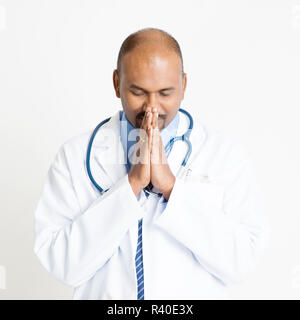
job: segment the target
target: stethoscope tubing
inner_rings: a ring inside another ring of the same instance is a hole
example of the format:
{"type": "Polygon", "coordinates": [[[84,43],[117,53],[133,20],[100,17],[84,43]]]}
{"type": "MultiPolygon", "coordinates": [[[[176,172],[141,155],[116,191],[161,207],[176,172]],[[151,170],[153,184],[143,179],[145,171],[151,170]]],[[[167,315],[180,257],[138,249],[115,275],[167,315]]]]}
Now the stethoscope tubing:
{"type": "MultiPolygon", "coordinates": [[[[191,154],[192,150],[192,145],[189,139],[191,132],[193,128],[193,119],[191,115],[185,110],[180,108],[179,111],[185,114],[189,119],[189,127],[186,133],[185,132],[182,136],[178,136],[171,139],[168,143],[166,147],[166,151],[167,151],[172,148],[173,144],[177,141],[181,140],[186,142],[188,145],[188,150],[185,156],[181,165],[181,167],[185,167],[186,164],[191,154]]],[[[111,118],[107,118],[98,124],[94,130],[90,138],[88,145],[86,157],[86,166],[88,175],[90,179],[93,184],[100,192],[102,194],[109,190],[109,189],[105,190],[98,185],[98,184],[93,177],[90,166],[90,158],[92,146],[95,137],[98,131],[104,124],[108,122],[111,118]]]]}

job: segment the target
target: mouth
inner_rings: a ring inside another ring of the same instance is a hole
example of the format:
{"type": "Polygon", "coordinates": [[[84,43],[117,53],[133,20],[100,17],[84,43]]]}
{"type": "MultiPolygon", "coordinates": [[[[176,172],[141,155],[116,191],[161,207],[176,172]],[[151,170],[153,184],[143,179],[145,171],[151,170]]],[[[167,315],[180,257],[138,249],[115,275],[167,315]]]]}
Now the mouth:
{"type": "MultiPolygon", "coordinates": [[[[144,118],[145,114],[144,110],[143,112],[142,112],[138,114],[137,113],[136,120],[142,120],[144,118]]],[[[167,116],[166,114],[159,114],[158,117],[159,119],[164,120],[168,117],[167,116]]]]}
{"type": "MultiPolygon", "coordinates": [[[[136,119],[136,128],[141,128],[143,119],[144,119],[145,113],[144,111],[137,114],[136,119]]],[[[167,115],[165,114],[159,114],[158,117],[158,126],[160,129],[164,128],[165,124],[165,119],[166,121],[167,115]]]]}
{"type": "MultiPolygon", "coordinates": [[[[165,121],[167,116],[162,114],[158,116],[158,126],[159,130],[162,130],[165,126],[165,121]]],[[[145,113],[144,111],[142,114],[138,114],[136,117],[136,126],[134,127],[138,128],[141,128],[142,126],[143,120],[145,113]]]]}
{"type": "Polygon", "coordinates": [[[145,112],[141,113],[140,113],[136,116],[136,120],[142,120],[144,118],[145,114],[145,112]]]}

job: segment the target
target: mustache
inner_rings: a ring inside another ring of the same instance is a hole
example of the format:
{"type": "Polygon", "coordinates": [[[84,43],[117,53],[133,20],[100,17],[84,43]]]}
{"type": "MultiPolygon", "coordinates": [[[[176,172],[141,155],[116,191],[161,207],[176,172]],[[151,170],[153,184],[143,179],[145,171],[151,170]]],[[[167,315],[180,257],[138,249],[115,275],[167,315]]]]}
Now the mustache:
{"type": "MultiPolygon", "coordinates": [[[[143,119],[145,115],[145,111],[143,111],[141,112],[136,115],[136,119],[143,119]]],[[[157,116],[163,120],[165,120],[167,116],[166,114],[157,114],[159,115],[157,116]]]]}

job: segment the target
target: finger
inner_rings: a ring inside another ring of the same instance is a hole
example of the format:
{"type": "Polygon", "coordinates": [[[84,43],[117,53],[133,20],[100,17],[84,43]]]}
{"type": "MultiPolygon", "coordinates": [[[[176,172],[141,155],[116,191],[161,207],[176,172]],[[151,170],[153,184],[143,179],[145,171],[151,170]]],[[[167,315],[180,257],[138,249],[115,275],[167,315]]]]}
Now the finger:
{"type": "Polygon", "coordinates": [[[156,128],[158,127],[158,113],[157,108],[153,108],[153,122],[152,120],[153,124],[153,127],[156,128]]]}
{"type": "Polygon", "coordinates": [[[149,156],[148,154],[150,149],[149,148],[149,143],[150,145],[149,138],[149,130],[148,130],[151,125],[152,117],[152,113],[150,107],[145,114],[143,127],[141,129],[139,135],[138,147],[140,148],[141,152],[140,157],[142,161],[143,164],[147,163],[149,156]]]}
{"type": "Polygon", "coordinates": [[[144,116],[142,120],[142,122],[140,128],[144,128],[146,120],[147,120],[147,113],[152,109],[149,107],[147,107],[145,111],[144,116]]]}
{"type": "Polygon", "coordinates": [[[143,120],[143,124],[139,130],[139,134],[137,138],[137,141],[135,145],[136,155],[136,162],[134,163],[146,164],[150,161],[149,155],[149,145],[148,140],[149,140],[148,136],[148,132],[147,130],[149,122],[151,123],[151,119],[152,115],[151,112],[147,112],[144,117],[143,120]]]}
{"type": "Polygon", "coordinates": [[[148,150],[150,150],[151,152],[152,146],[153,134],[153,130],[151,126],[149,126],[148,129],[148,150]]]}
{"type": "MultiPolygon", "coordinates": [[[[143,116],[142,122],[140,128],[141,130],[142,129],[146,131],[148,126],[148,119],[149,113],[151,110],[148,106],[145,111],[144,118],[143,116]]],[[[145,138],[145,135],[148,133],[144,132],[142,134],[142,132],[140,129],[140,133],[137,137],[136,143],[137,142],[139,142],[141,138],[145,138]]]]}
{"type": "Polygon", "coordinates": [[[152,139],[152,147],[151,152],[152,150],[151,156],[151,160],[152,164],[159,164],[159,150],[158,137],[157,128],[155,128],[151,130],[153,130],[152,139]]]}
{"type": "Polygon", "coordinates": [[[148,110],[147,119],[147,126],[145,130],[146,130],[146,136],[148,140],[148,148],[152,147],[151,146],[152,140],[152,127],[151,129],[152,118],[153,118],[151,110],[149,112],[148,110]]]}
{"type": "Polygon", "coordinates": [[[149,112],[148,110],[147,113],[146,118],[147,118],[146,122],[146,126],[145,130],[146,130],[151,127],[152,119],[153,119],[153,115],[150,109],[149,108],[149,112]]]}
{"type": "Polygon", "coordinates": [[[147,139],[148,141],[148,133],[150,126],[151,128],[152,117],[152,113],[150,109],[145,113],[145,118],[144,125],[142,129],[143,129],[140,133],[142,139],[145,144],[147,139]]]}

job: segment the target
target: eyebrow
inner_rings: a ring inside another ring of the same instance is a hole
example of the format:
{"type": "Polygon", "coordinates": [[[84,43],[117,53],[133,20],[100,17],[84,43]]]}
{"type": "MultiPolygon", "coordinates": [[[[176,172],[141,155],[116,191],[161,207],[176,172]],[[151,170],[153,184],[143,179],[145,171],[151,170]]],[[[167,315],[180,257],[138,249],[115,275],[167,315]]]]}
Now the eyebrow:
{"type": "MultiPolygon", "coordinates": [[[[130,89],[136,89],[141,90],[147,93],[148,93],[148,91],[136,85],[132,84],[130,87],[130,89]]],[[[167,87],[169,88],[165,88],[158,90],[160,91],[175,90],[175,88],[173,87],[167,87]]]]}

